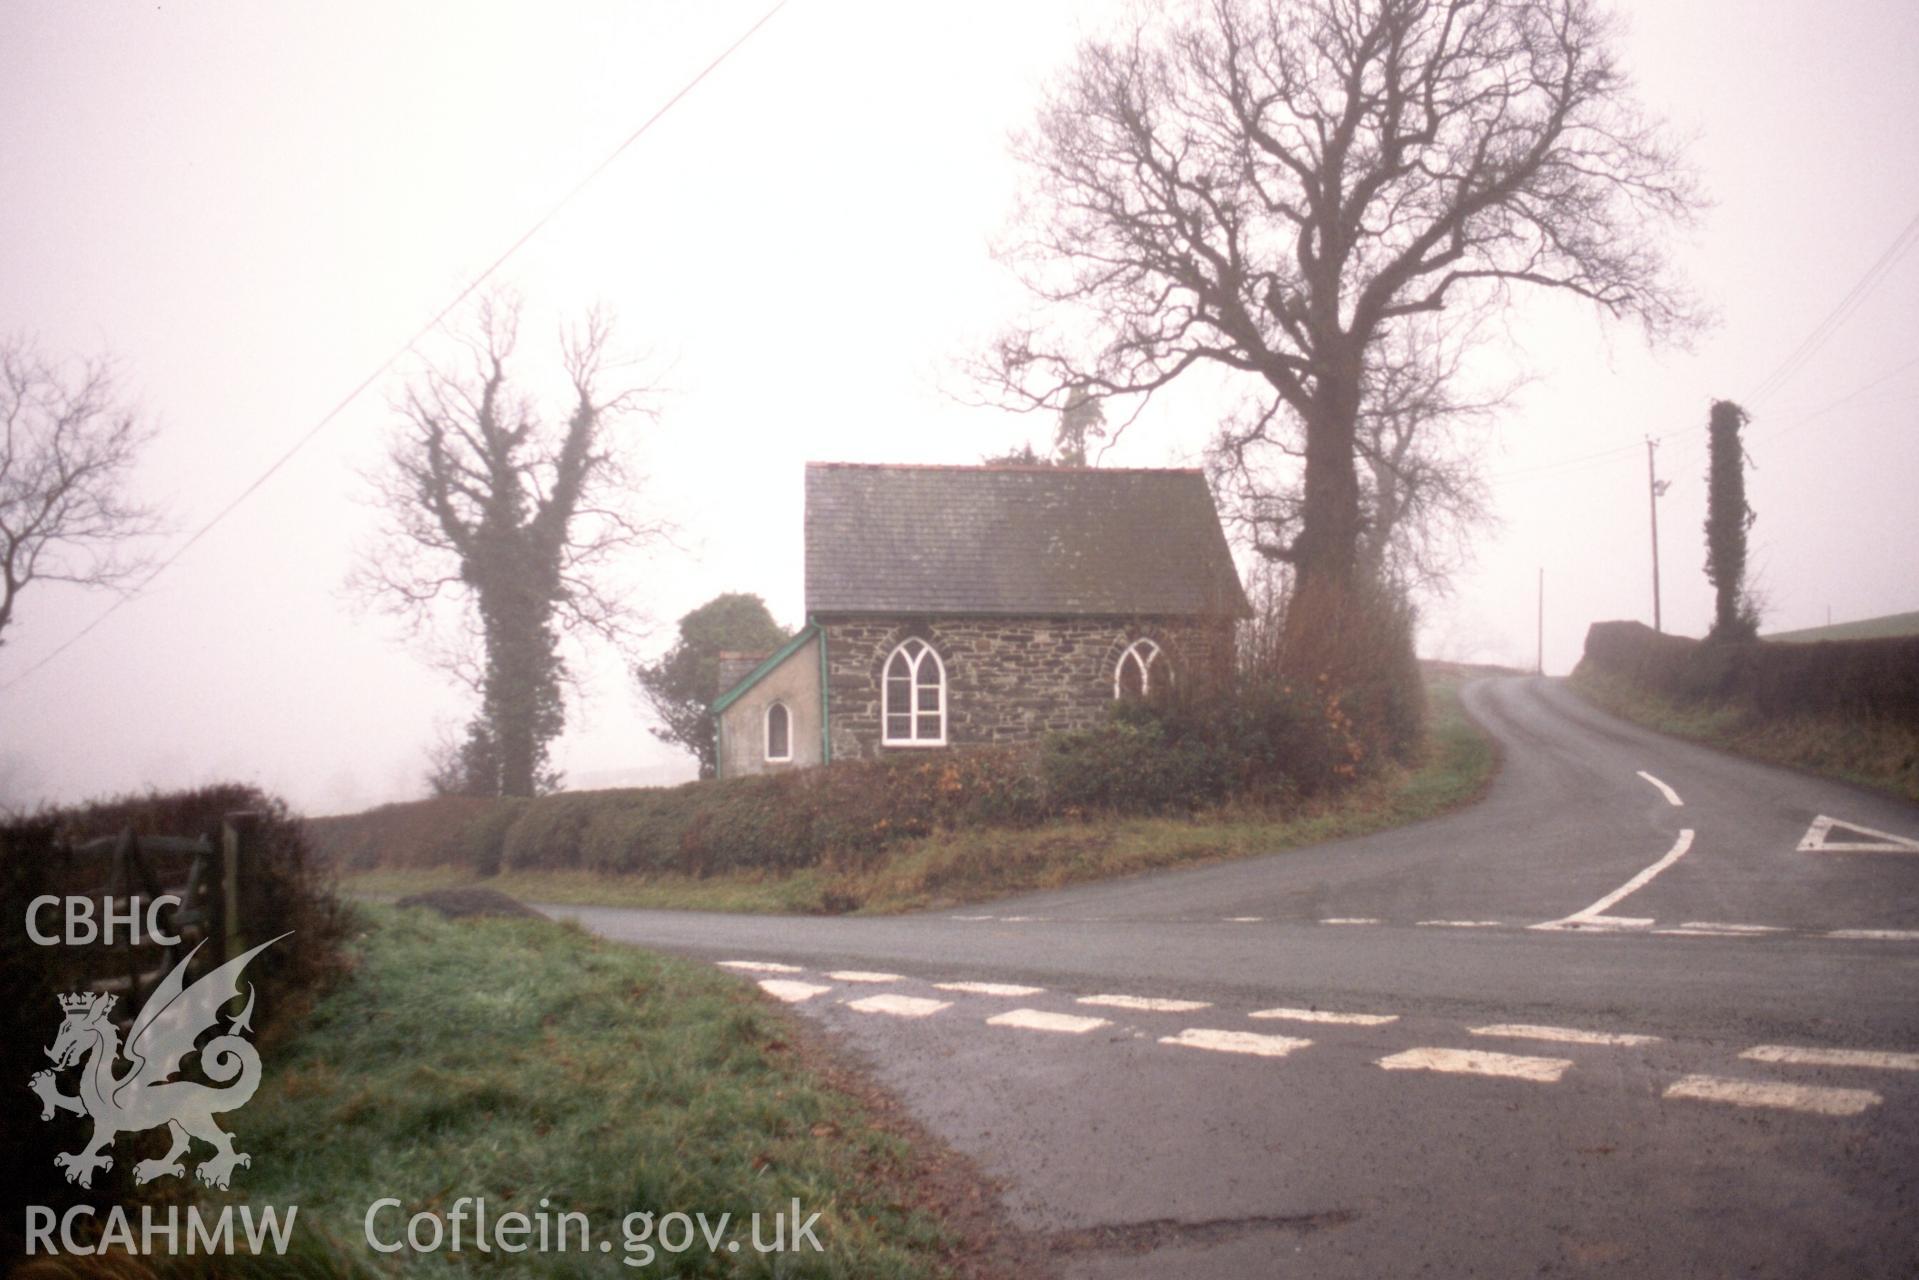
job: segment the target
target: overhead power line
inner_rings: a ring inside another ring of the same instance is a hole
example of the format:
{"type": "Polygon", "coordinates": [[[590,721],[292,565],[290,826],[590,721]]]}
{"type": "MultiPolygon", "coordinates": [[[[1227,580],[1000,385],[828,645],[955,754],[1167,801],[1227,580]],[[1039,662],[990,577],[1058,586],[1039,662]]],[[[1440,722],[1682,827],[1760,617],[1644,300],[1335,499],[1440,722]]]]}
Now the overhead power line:
{"type": "Polygon", "coordinates": [[[162,575],[262,487],[340,415],[352,403],[464,303],[657,123],[771,20],[788,1],[777,0],[758,19],[649,116],[467,284],[360,381],[237,494],[160,561],[125,594],[117,597],[96,617],[25,670],[0,685],[1,692],[23,682],[86,637],[162,575]]]}
{"type": "Polygon", "coordinates": [[[1919,242],[1919,212],[1913,217],[1874,263],[1864,273],[1840,302],[1753,392],[1752,400],[1755,406],[1776,392],[1811,359],[1879,286],[1901,258],[1919,242]]]}

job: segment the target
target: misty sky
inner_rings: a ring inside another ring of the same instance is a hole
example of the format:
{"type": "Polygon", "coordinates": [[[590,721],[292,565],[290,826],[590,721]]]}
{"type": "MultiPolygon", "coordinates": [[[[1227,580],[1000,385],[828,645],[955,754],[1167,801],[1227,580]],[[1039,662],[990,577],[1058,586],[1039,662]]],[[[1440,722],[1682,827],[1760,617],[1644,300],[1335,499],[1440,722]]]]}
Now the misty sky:
{"type": "MultiPolygon", "coordinates": [[[[0,333],[30,332],[49,355],[115,354],[127,393],[162,430],[139,475],[139,492],[167,508],[175,544],[224,507],[764,11],[764,3],[126,5],[17,0],[0,11],[0,333]]],[[[641,509],[678,525],[676,541],[624,566],[623,579],[664,649],[678,616],[722,590],[757,591],[788,626],[801,622],[801,480],[806,459],[968,463],[1027,441],[1046,446],[1052,422],[959,405],[957,364],[1016,312],[1022,297],[989,253],[1020,188],[1005,146],[1081,33],[1111,22],[1116,5],[999,0],[943,5],[793,0],[765,28],[587,188],[498,274],[527,298],[521,373],[561,413],[553,337],[559,323],[604,302],[658,413],[621,428],[646,485],[641,509]]],[[[1719,321],[1686,351],[1658,349],[1563,299],[1527,299],[1506,320],[1480,367],[1530,379],[1482,442],[1499,518],[1449,597],[1426,602],[1421,648],[1430,656],[1532,664],[1536,573],[1546,570],[1546,668],[1568,671],[1592,620],[1651,617],[1645,435],[1662,436],[1660,517],[1666,628],[1700,635],[1712,610],[1702,569],[1706,408],[1723,396],[1750,409],[1753,574],[1773,631],[1919,608],[1919,234],[1788,379],[1774,376],[1919,216],[1919,7],[1902,0],[1635,0],[1622,53],[1643,104],[1683,135],[1713,206],[1675,256],[1719,321]]],[[[30,588],[0,651],[0,803],[240,778],[320,814],[421,794],[427,745],[469,714],[463,696],[384,617],[357,611],[343,581],[376,522],[361,475],[378,465],[408,361],[374,386],[142,595],[53,661],[28,672],[111,601],[55,585],[30,588]]],[[[556,757],[575,787],[691,777],[691,757],[654,741],[628,676],[607,654],[575,656],[584,688],[556,757]]],[[[1198,387],[1158,402],[1105,457],[1109,465],[1198,465],[1219,407],[1198,387]]]]}

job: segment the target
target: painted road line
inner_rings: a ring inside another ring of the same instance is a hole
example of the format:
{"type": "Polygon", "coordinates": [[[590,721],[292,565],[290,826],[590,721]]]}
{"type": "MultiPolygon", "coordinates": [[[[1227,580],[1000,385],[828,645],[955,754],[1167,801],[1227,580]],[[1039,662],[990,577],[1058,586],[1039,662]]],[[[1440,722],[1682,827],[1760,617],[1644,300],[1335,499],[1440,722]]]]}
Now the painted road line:
{"type": "Polygon", "coordinates": [[[966,921],[970,922],[987,921],[994,919],[991,915],[953,915],[948,918],[955,921],[966,921]]]}
{"type": "Polygon", "coordinates": [[[1263,918],[1254,916],[1241,916],[1239,917],[1230,917],[1224,918],[1224,922],[1231,923],[1255,923],[1262,922],[1263,918]]]}
{"type": "Polygon", "coordinates": [[[1378,1060],[1377,1065],[1387,1070],[1424,1070],[1519,1079],[1543,1083],[1556,1083],[1572,1064],[1571,1059],[1512,1055],[1494,1052],[1423,1047],[1409,1050],[1378,1060]]]}
{"type": "Polygon", "coordinates": [[[1855,1116],[1882,1102],[1880,1095],[1867,1090],[1759,1082],[1691,1074],[1668,1087],[1662,1097],[1719,1102],[1740,1106],[1785,1109],[1832,1116],[1855,1116]]]}
{"type": "Polygon", "coordinates": [[[1713,922],[1682,922],[1681,929],[1696,930],[1759,935],[1786,932],[1785,927],[1713,922]]]}
{"type": "Polygon", "coordinates": [[[1072,1034],[1080,1034],[1111,1025],[1108,1020],[1094,1017],[1086,1017],[1022,1008],[995,1015],[987,1020],[987,1025],[1072,1034]]]}
{"type": "Polygon", "coordinates": [[[1818,815],[1797,847],[1799,852],[1886,852],[1908,854],[1919,853],[1919,841],[1824,815],[1818,815]],[[1832,838],[1835,828],[1854,838],[1832,838]]]}
{"type": "Polygon", "coordinates": [[[1503,922],[1493,921],[1447,920],[1435,919],[1418,921],[1417,926],[1424,927],[1474,928],[1485,928],[1504,927],[1503,922]]]}
{"type": "Polygon", "coordinates": [[[758,984],[763,991],[786,1003],[799,1003],[831,990],[829,986],[784,979],[761,979],[758,984]]]}
{"type": "Polygon", "coordinates": [[[1293,1037],[1226,1030],[1189,1028],[1174,1036],[1159,1037],[1159,1044],[1268,1057],[1283,1057],[1295,1050],[1310,1046],[1312,1041],[1293,1037]]]}
{"type": "Polygon", "coordinates": [[[1635,918],[1608,916],[1581,916],[1574,918],[1529,926],[1533,930],[1574,931],[1598,933],[1615,933],[1639,931],[1649,929],[1655,922],[1653,918],[1635,918]]]}
{"type": "Polygon", "coordinates": [[[1758,938],[1767,936],[1772,930],[1760,931],[1752,928],[1719,926],[1710,924],[1685,924],[1678,927],[1652,930],[1655,934],[1666,936],[1715,937],[1726,938],[1758,938]]]}
{"type": "Polygon", "coordinates": [[[1824,935],[1830,938],[1848,940],[1896,941],[1919,941],[1919,931],[1875,929],[1850,929],[1831,931],[1824,935]]]}
{"type": "Polygon", "coordinates": [[[1257,1019],[1281,1019],[1307,1022],[1366,1026],[1383,1026],[1397,1021],[1399,1015],[1381,1015],[1292,1008],[1274,1008],[1252,1012],[1247,1016],[1257,1019]]]}
{"type": "Polygon", "coordinates": [[[1050,917],[1038,916],[1015,915],[995,918],[1000,922],[1009,923],[1050,922],[1050,917]]]}
{"type": "Polygon", "coordinates": [[[905,996],[894,994],[882,994],[846,1002],[848,1007],[860,1012],[885,1014],[898,1017],[915,1018],[925,1017],[951,1007],[951,1003],[927,998],[905,996]]]}
{"type": "Polygon", "coordinates": [[[1637,775],[1658,789],[1671,806],[1678,807],[1683,807],[1683,801],[1670,785],[1645,771],[1640,770],[1637,775]]]}
{"type": "Polygon", "coordinates": [[[1174,999],[1152,998],[1118,994],[1099,994],[1076,998],[1076,1004],[1100,1006],[1147,1012],[1189,1012],[1211,1007],[1210,1002],[1174,999]]]}
{"type": "Polygon", "coordinates": [[[837,981],[871,984],[895,983],[904,980],[903,976],[895,973],[851,970],[829,971],[826,976],[837,981]]]}
{"type": "Polygon", "coordinates": [[[1319,921],[1322,925],[1377,925],[1382,922],[1376,918],[1326,918],[1319,921]]]}
{"type": "Polygon", "coordinates": [[[1536,928],[1559,928],[1589,926],[1604,921],[1599,927],[1643,927],[1637,920],[1629,926],[1625,918],[1606,917],[1604,913],[1623,899],[1642,888],[1661,872],[1674,863],[1689,850],[1694,838],[1693,829],[1682,829],[1673,845],[1665,855],[1614,891],[1582,910],[1559,920],[1531,927],[1536,928]]]}
{"type": "Polygon", "coordinates": [[[1470,1028],[1470,1034],[1490,1037],[1532,1039],[1580,1044],[1630,1047],[1657,1043],[1661,1037],[1640,1034],[1595,1032],[1581,1029],[1523,1024],[1496,1024],[1487,1026],[1470,1028]]]}
{"type": "Polygon", "coordinates": [[[1746,1050],[1739,1057],[1749,1060],[1794,1065],[1847,1067],[1911,1071],[1919,1071],[1919,1053],[1841,1049],[1812,1048],[1772,1045],[1760,1045],[1746,1050]]]}
{"type": "Polygon", "coordinates": [[[951,982],[934,984],[936,989],[956,993],[1008,997],[1024,997],[1043,993],[1045,989],[1041,987],[987,982],[951,982]]]}
{"type": "Polygon", "coordinates": [[[751,972],[785,973],[789,974],[803,972],[802,967],[774,962],[733,960],[717,962],[719,967],[751,972]]]}

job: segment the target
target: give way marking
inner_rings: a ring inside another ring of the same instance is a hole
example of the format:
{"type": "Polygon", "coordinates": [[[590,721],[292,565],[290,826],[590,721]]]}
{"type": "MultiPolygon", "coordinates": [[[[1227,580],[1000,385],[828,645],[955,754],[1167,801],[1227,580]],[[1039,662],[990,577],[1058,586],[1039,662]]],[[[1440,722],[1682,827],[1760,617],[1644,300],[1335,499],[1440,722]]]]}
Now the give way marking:
{"type": "Polygon", "coordinates": [[[1872,852],[1919,853],[1919,841],[1870,828],[1824,815],[1815,818],[1797,847],[1798,852],[1828,853],[1872,852]]]}

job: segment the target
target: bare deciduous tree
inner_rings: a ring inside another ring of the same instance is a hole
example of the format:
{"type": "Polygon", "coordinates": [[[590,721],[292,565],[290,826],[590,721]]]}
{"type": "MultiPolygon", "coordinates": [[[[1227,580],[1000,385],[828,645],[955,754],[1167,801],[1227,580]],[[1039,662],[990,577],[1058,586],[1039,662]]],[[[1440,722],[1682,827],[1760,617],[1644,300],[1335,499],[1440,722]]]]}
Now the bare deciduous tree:
{"type": "MultiPolygon", "coordinates": [[[[1357,561],[1361,571],[1402,593],[1444,591],[1453,572],[1468,558],[1470,532],[1493,521],[1486,490],[1474,461],[1475,431],[1508,401],[1509,386],[1469,393],[1462,384],[1460,366],[1471,332],[1424,322],[1395,331],[1368,351],[1355,439],[1361,519],[1357,561]]],[[[1297,531],[1302,505],[1299,482],[1305,458],[1299,419],[1280,401],[1271,397],[1223,423],[1209,450],[1209,474],[1227,520],[1264,557],[1281,562],[1297,531]]]]}
{"type": "Polygon", "coordinates": [[[611,320],[597,311],[562,339],[562,362],[573,396],[562,426],[548,426],[508,376],[520,325],[517,302],[497,295],[482,302],[461,365],[430,366],[409,385],[396,406],[403,420],[392,444],[388,470],[373,481],[389,521],[385,537],[355,571],[360,592],[417,626],[431,626],[442,600],[454,596],[464,611],[470,644],[443,651],[441,661],[480,695],[480,708],[459,751],[465,791],[524,796],[555,785],[546,752],[564,725],[562,634],[583,634],[622,643],[634,618],[622,600],[602,586],[601,573],[611,559],[660,535],[662,526],[637,521],[627,510],[633,486],[610,428],[643,405],[636,390],[604,395],[599,385],[607,365],[611,320]]]}
{"type": "Polygon", "coordinates": [[[11,622],[19,595],[30,583],[47,580],[124,590],[150,567],[129,545],[157,531],[154,513],[128,496],[127,483],[139,453],[153,435],[133,411],[120,402],[111,360],[94,358],[68,370],[44,358],[29,339],[12,336],[0,341],[0,482],[0,645],[11,622]]]}
{"type": "Polygon", "coordinates": [[[1212,0],[1148,18],[1119,38],[1086,42],[1017,149],[1032,173],[1028,204],[1007,254],[1037,299],[1038,315],[1000,342],[986,372],[1014,405],[1062,408],[1073,393],[1144,399],[1199,365],[1221,366],[1253,382],[1262,413],[1296,419],[1301,478],[1289,537],[1264,549],[1296,568],[1302,602],[1324,584],[1335,603],[1364,574],[1366,547],[1366,391],[1383,366],[1373,355],[1413,319],[1452,306],[1495,307],[1520,285],[1581,296],[1611,316],[1637,318],[1653,336],[1691,324],[1687,301],[1670,283],[1659,231],[1692,215],[1698,201],[1672,150],[1635,108],[1613,52],[1612,24],[1590,0],[1212,0]]]}

